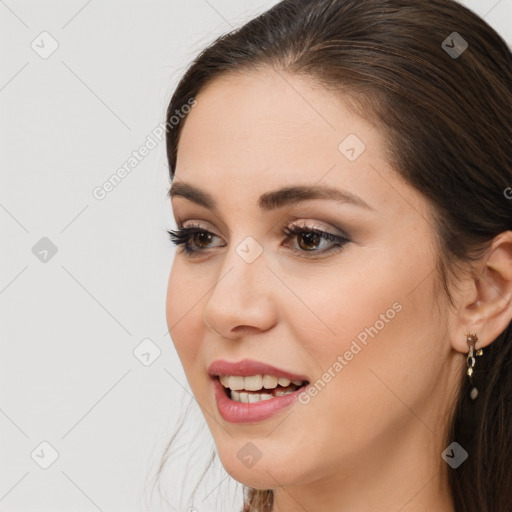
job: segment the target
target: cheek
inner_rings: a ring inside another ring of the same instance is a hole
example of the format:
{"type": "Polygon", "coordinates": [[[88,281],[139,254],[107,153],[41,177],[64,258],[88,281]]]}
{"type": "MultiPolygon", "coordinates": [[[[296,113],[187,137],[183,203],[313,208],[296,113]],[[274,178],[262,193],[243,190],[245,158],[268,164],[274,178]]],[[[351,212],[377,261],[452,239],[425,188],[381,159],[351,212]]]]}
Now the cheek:
{"type": "Polygon", "coordinates": [[[287,325],[296,326],[295,336],[313,357],[322,372],[336,361],[337,356],[347,353],[347,360],[355,359],[355,355],[363,352],[378,339],[384,338],[391,329],[390,325],[402,323],[407,293],[411,290],[408,278],[400,277],[393,267],[394,261],[387,262],[376,254],[362,262],[359,251],[352,256],[340,259],[340,264],[329,268],[319,269],[306,275],[302,273],[288,274],[285,279],[290,289],[303,300],[303,305],[293,298],[294,307],[288,309],[293,318],[286,318],[287,325]]]}
{"type": "Polygon", "coordinates": [[[200,299],[202,295],[201,290],[193,286],[184,269],[180,268],[179,262],[175,261],[171,270],[168,282],[166,302],[166,320],[172,341],[187,374],[191,363],[199,352],[202,338],[202,323],[200,299]]]}
{"type": "Polygon", "coordinates": [[[418,266],[414,269],[404,267],[401,261],[380,259],[378,267],[367,261],[346,268],[364,268],[359,272],[332,272],[330,280],[324,286],[306,287],[307,278],[301,283],[298,277],[291,285],[298,295],[307,297],[307,304],[315,316],[305,310],[302,317],[296,313],[294,336],[306,352],[317,386],[308,406],[317,411],[310,417],[321,417],[328,410],[330,429],[335,427],[345,435],[368,440],[377,432],[376,425],[393,424],[407,411],[403,404],[421,403],[429,389],[437,371],[433,350],[442,343],[441,323],[434,311],[433,294],[434,274],[425,279],[431,268],[428,261],[415,260],[418,266]],[[352,421],[346,421],[348,413],[352,421]]]}
{"type": "Polygon", "coordinates": [[[415,340],[419,339],[418,332],[426,338],[425,324],[429,333],[440,321],[433,321],[433,273],[434,263],[428,251],[417,251],[421,243],[417,239],[416,246],[396,244],[392,252],[384,247],[380,250],[353,250],[340,259],[340,265],[307,277],[288,276],[290,287],[297,291],[298,296],[305,297],[309,312],[302,308],[304,315],[300,318],[301,328],[296,334],[300,340],[299,332],[306,333],[305,344],[325,370],[335,361],[337,356],[346,354],[348,360],[360,359],[363,353],[388,360],[391,356],[386,355],[389,351],[404,354],[415,350],[415,340]],[[312,324],[317,328],[316,334],[311,328],[312,324]]]}

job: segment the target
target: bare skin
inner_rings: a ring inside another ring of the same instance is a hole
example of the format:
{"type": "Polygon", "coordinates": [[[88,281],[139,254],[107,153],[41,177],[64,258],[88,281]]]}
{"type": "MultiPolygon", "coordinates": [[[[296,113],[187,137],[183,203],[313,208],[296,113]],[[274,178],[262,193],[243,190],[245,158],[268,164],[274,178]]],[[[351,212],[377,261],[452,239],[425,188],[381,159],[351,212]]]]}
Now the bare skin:
{"type": "Polygon", "coordinates": [[[455,291],[456,309],[449,309],[446,296],[436,288],[436,259],[430,203],[400,178],[386,160],[384,135],[378,127],[354,114],[339,97],[307,81],[282,72],[260,71],[216,80],[196,97],[198,102],[186,120],[180,141],[175,182],[191,184],[211,195],[219,207],[216,213],[177,194],[172,199],[173,214],[179,226],[199,225],[213,236],[209,239],[195,237],[197,252],[190,256],[178,248],[168,281],[167,324],[192,390],[205,415],[223,465],[236,480],[258,489],[274,489],[274,512],[311,511],[390,512],[455,512],[447,481],[448,467],[441,454],[452,440],[444,438],[466,367],[466,333],[475,331],[479,337],[478,348],[487,346],[506,328],[512,317],[512,231],[501,234],[475,269],[475,277],[465,276],[455,291]],[[330,370],[331,380],[306,404],[296,403],[267,420],[245,424],[228,423],[218,412],[207,367],[218,358],[236,361],[249,357],[306,376],[314,383],[330,370]],[[261,210],[257,201],[263,193],[294,185],[326,185],[358,195],[369,207],[327,199],[303,201],[270,210],[261,210]],[[298,224],[349,238],[340,249],[327,240],[284,236],[283,229],[298,224]],[[256,240],[263,253],[248,264],[235,249],[249,236],[256,240]],[[251,468],[243,464],[236,453],[250,441],[263,455],[251,468]],[[338,145],[353,133],[366,147],[356,159],[357,152],[338,145]],[[340,371],[332,369],[339,355],[345,361],[340,371]],[[374,326],[373,337],[364,330],[374,326]]]}

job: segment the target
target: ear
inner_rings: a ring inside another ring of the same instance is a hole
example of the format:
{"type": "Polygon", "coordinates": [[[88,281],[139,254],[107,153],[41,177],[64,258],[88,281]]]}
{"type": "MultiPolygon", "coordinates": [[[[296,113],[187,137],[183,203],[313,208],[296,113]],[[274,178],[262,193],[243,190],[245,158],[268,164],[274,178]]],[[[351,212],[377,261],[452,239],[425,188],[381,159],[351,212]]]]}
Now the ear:
{"type": "Polygon", "coordinates": [[[476,349],[485,347],[492,343],[507,327],[512,319],[512,231],[507,231],[495,236],[488,250],[477,264],[476,273],[464,283],[464,291],[461,297],[459,312],[455,321],[452,343],[454,349],[465,354],[469,348],[467,344],[467,334],[477,334],[479,341],[475,344],[476,349]]]}

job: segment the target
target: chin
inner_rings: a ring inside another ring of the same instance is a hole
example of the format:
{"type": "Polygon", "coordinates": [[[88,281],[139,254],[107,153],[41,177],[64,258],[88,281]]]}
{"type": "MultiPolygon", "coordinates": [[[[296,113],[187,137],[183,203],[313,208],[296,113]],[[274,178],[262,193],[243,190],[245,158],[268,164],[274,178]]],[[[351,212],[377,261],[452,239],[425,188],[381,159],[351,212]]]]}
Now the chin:
{"type": "Polygon", "coordinates": [[[249,441],[243,441],[237,440],[218,448],[219,458],[226,471],[236,480],[246,486],[263,490],[278,487],[299,484],[302,479],[300,475],[293,472],[297,470],[297,452],[288,454],[283,458],[283,454],[276,454],[274,449],[265,457],[265,441],[261,440],[249,441]]]}

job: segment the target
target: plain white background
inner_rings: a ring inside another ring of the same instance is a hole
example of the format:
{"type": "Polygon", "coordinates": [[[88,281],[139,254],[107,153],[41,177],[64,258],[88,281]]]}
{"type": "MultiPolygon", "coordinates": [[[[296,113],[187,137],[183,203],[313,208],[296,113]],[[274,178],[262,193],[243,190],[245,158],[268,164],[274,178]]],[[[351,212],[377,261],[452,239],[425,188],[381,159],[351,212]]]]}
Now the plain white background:
{"type": "MultiPolygon", "coordinates": [[[[166,191],[169,185],[163,140],[154,146],[116,187],[99,200],[93,193],[147,141],[164,119],[165,110],[177,81],[197,52],[216,37],[275,4],[277,0],[190,0],[146,1],[82,0],[54,1],[0,0],[1,65],[0,70],[0,226],[2,234],[0,276],[0,510],[4,512],[81,511],[149,511],[142,497],[148,476],[157,464],[189,393],[187,383],[168,333],[165,317],[166,285],[174,254],[164,229],[173,227],[166,191]]],[[[488,21],[508,42],[512,42],[512,0],[473,0],[464,3],[488,21]]],[[[174,510],[181,510],[175,497],[191,445],[185,444],[181,460],[162,482],[174,510]]],[[[186,475],[199,475],[208,456],[209,438],[196,409],[192,421],[201,435],[188,430],[192,438],[205,438],[198,462],[186,475]]],[[[201,489],[215,501],[220,483],[227,478],[219,475],[201,489]]],[[[197,510],[214,510],[199,500],[197,510]]],[[[164,510],[163,505],[154,504],[151,510],[164,510]]]]}

